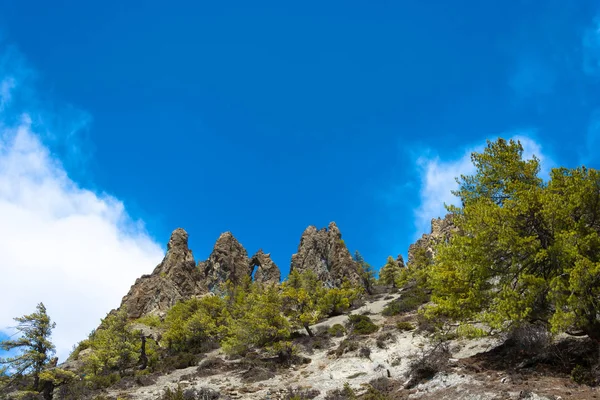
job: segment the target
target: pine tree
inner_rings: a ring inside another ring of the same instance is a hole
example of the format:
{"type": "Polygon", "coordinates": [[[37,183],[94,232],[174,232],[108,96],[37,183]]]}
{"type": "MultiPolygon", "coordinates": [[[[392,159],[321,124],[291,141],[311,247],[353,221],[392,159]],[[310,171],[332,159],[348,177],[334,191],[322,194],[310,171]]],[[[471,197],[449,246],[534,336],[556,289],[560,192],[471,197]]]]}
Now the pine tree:
{"type": "Polygon", "coordinates": [[[458,178],[459,188],[455,193],[461,200],[461,207],[448,206],[457,230],[450,240],[439,245],[432,265],[426,266],[428,283],[432,290],[432,305],[428,307],[427,314],[431,316],[443,316],[462,321],[481,321],[495,329],[502,330],[523,322],[543,322],[555,331],[586,335],[600,343],[600,317],[598,313],[600,293],[600,172],[583,167],[575,169],[554,168],[547,184],[539,177],[540,163],[535,157],[529,160],[523,159],[523,148],[519,142],[500,139],[489,143],[482,153],[473,153],[471,158],[476,169],[475,174],[458,178]]]}
{"type": "Polygon", "coordinates": [[[92,352],[86,360],[86,369],[94,375],[105,374],[115,371],[122,373],[128,368],[134,366],[138,358],[138,353],[141,343],[140,336],[135,332],[129,329],[126,309],[124,307],[115,313],[108,315],[102,322],[100,328],[94,331],[90,338],[90,345],[92,352]]]}
{"type": "Polygon", "coordinates": [[[387,285],[391,285],[393,289],[397,287],[397,282],[401,275],[402,270],[396,261],[392,256],[389,256],[385,265],[381,268],[379,276],[379,280],[382,284],[387,285]]]}
{"type": "Polygon", "coordinates": [[[307,271],[303,273],[292,271],[285,282],[282,283],[282,297],[284,309],[284,313],[295,328],[304,328],[310,337],[314,336],[309,326],[315,324],[321,316],[318,303],[325,291],[322,283],[312,271],[307,271]]]}
{"type": "Polygon", "coordinates": [[[253,282],[245,288],[238,286],[227,294],[224,301],[228,304],[229,317],[228,317],[226,338],[221,343],[225,352],[231,354],[243,354],[254,348],[262,348],[288,338],[291,332],[290,325],[287,319],[282,312],[283,304],[278,285],[264,285],[253,282]]]}
{"type": "Polygon", "coordinates": [[[375,272],[371,265],[366,262],[363,257],[359,252],[360,251],[355,251],[353,258],[355,262],[359,264],[360,268],[360,272],[363,285],[368,294],[372,294],[374,283],[375,285],[375,272]]]}
{"type": "Polygon", "coordinates": [[[6,351],[17,350],[22,352],[18,355],[5,359],[0,359],[0,363],[9,366],[13,375],[17,376],[21,376],[25,374],[31,374],[34,379],[34,390],[40,390],[40,381],[39,376],[51,359],[51,357],[55,352],[55,347],[50,340],[51,333],[55,326],[48,315],[45,307],[43,303],[39,303],[36,308],[37,311],[29,315],[25,315],[13,319],[18,322],[16,329],[21,335],[15,340],[7,340],[0,342],[0,348],[6,351]]]}

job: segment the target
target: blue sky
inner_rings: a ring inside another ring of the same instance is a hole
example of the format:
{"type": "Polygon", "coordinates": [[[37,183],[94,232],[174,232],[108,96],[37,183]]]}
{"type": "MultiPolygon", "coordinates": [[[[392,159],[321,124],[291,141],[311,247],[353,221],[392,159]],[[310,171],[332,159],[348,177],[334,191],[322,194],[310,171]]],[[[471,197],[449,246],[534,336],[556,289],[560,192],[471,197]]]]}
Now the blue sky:
{"type": "MultiPolygon", "coordinates": [[[[173,228],[186,228],[196,259],[206,259],[219,233],[230,229],[251,254],[262,247],[286,273],[304,227],[337,221],[351,250],[359,249],[369,263],[380,267],[388,255],[405,254],[409,244],[428,227],[429,219],[443,214],[442,201],[449,201],[454,176],[469,170],[468,152],[499,136],[522,138],[528,150],[543,158],[546,167],[556,165],[597,167],[600,120],[600,10],[594,1],[482,1],[312,2],[277,2],[105,1],[101,2],[6,0],[0,4],[0,111],[4,136],[5,179],[15,176],[15,165],[31,185],[31,193],[5,196],[15,226],[28,227],[17,244],[34,249],[25,263],[16,252],[0,268],[22,263],[57,278],[50,265],[64,265],[64,252],[72,255],[73,268],[63,270],[65,293],[75,293],[88,282],[104,282],[106,290],[86,294],[87,304],[96,304],[85,329],[117,303],[137,275],[152,271],[173,228]],[[66,216],[86,216],[62,232],[66,216]],[[52,208],[43,201],[46,187],[53,187],[52,208]],[[27,209],[22,216],[13,209],[27,209]]],[[[9,312],[30,312],[39,300],[24,296],[0,316],[0,330],[9,312]]],[[[63,326],[75,323],[65,313],[63,326]]],[[[52,290],[38,294],[54,300],[52,290]]],[[[67,303],[55,300],[55,310],[67,303]]]]}

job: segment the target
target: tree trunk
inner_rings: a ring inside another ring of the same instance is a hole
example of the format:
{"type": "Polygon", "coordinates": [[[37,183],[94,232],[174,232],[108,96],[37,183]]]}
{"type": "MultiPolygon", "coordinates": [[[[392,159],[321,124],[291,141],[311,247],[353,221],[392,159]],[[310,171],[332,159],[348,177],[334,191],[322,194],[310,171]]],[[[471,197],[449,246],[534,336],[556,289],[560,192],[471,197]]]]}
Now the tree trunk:
{"type": "Polygon", "coordinates": [[[146,337],[142,334],[141,341],[141,345],[140,364],[140,369],[144,371],[147,367],[148,363],[148,358],[146,354],[146,337]]]}
{"type": "Polygon", "coordinates": [[[304,325],[305,329],[307,332],[309,336],[310,337],[314,337],[314,335],[309,325],[304,325]]]}
{"type": "Polygon", "coordinates": [[[45,381],[42,390],[42,392],[44,400],[52,400],[53,398],[53,393],[55,388],[53,382],[49,381],[45,381]]]}

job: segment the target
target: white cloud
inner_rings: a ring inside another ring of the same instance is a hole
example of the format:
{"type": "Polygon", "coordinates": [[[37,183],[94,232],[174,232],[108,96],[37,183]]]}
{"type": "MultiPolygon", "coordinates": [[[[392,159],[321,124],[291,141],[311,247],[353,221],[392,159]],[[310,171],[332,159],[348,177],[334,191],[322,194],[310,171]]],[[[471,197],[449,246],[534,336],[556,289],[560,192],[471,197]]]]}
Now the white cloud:
{"type": "MultiPolygon", "coordinates": [[[[163,256],[163,250],[145,231],[141,222],[132,220],[127,213],[122,202],[109,195],[96,193],[81,187],[68,176],[61,162],[53,156],[32,127],[31,118],[27,113],[7,115],[0,111],[0,286],[0,330],[8,331],[13,324],[12,318],[33,312],[38,302],[44,302],[51,317],[57,324],[53,337],[59,357],[63,360],[74,344],[85,337],[111,309],[117,306],[137,277],[152,270],[163,256]]],[[[20,83],[0,78],[0,104],[7,105],[11,98],[11,91],[20,83]]]]}
{"type": "Polygon", "coordinates": [[[426,157],[420,157],[417,162],[421,177],[420,200],[420,204],[415,213],[415,223],[417,231],[416,235],[419,236],[424,233],[429,233],[431,227],[430,223],[432,218],[442,217],[447,213],[443,204],[457,204],[457,198],[450,192],[458,187],[455,179],[462,174],[469,174],[475,171],[471,162],[470,157],[471,152],[481,150],[479,149],[469,149],[459,159],[444,161],[437,156],[432,158],[426,157]]]}
{"type": "MultiPolygon", "coordinates": [[[[467,148],[459,158],[443,160],[438,156],[422,156],[417,161],[417,165],[420,175],[421,184],[420,191],[420,203],[415,212],[416,237],[420,237],[424,233],[429,233],[431,228],[431,219],[444,216],[446,212],[444,204],[459,205],[459,200],[450,192],[458,188],[455,178],[474,173],[475,169],[469,157],[473,151],[479,152],[484,149],[485,143],[467,148]]],[[[541,145],[525,135],[517,134],[511,137],[511,139],[519,140],[523,146],[524,150],[523,154],[524,158],[529,159],[534,155],[540,159],[541,167],[540,175],[545,179],[548,177],[549,171],[553,165],[553,161],[543,153],[541,145]]]]}

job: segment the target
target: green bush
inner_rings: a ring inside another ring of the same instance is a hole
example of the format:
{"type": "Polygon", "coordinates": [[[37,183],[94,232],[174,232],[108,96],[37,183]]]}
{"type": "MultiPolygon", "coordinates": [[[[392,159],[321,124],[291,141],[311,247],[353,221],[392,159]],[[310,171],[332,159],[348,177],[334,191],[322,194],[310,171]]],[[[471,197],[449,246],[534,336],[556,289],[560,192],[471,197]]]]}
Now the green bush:
{"type": "Polygon", "coordinates": [[[369,317],[364,315],[349,315],[349,324],[352,330],[352,332],[356,333],[360,335],[367,335],[375,332],[380,328],[376,325],[375,325],[369,317]]]}
{"type": "Polygon", "coordinates": [[[393,301],[386,305],[382,313],[385,316],[392,316],[409,312],[416,311],[420,306],[429,302],[430,296],[427,290],[416,286],[402,291],[399,299],[393,301]]]}
{"type": "Polygon", "coordinates": [[[410,331],[415,329],[415,326],[413,325],[409,322],[405,321],[401,321],[396,324],[397,329],[401,331],[410,331]]]}
{"type": "Polygon", "coordinates": [[[340,337],[344,336],[346,333],[346,329],[343,325],[339,324],[335,324],[330,327],[329,326],[328,332],[331,336],[340,337]]]}
{"type": "Polygon", "coordinates": [[[390,398],[382,393],[371,385],[369,385],[366,393],[361,396],[361,400],[389,400],[390,398]]]}
{"type": "Polygon", "coordinates": [[[317,389],[301,388],[288,388],[288,393],[285,394],[283,398],[285,400],[310,400],[318,396],[320,393],[317,389]]]}
{"type": "Polygon", "coordinates": [[[70,358],[77,359],[79,355],[80,352],[90,347],[91,343],[90,339],[83,339],[85,340],[80,341],[73,350],[70,356],[70,358]]]}
{"type": "Polygon", "coordinates": [[[328,392],[324,400],[353,400],[357,399],[357,395],[347,381],[342,389],[338,389],[328,392]]]}
{"type": "Polygon", "coordinates": [[[342,340],[338,347],[335,351],[335,355],[339,357],[346,353],[358,350],[359,346],[358,342],[354,339],[350,338],[342,340]]]}
{"type": "Polygon", "coordinates": [[[90,374],[86,376],[86,381],[92,389],[101,389],[109,387],[113,385],[121,380],[120,373],[114,373],[99,375],[90,374]]]}
{"type": "Polygon", "coordinates": [[[175,390],[173,392],[170,388],[166,388],[161,400],[185,400],[184,395],[182,388],[178,386],[179,387],[175,390]]]}
{"type": "Polygon", "coordinates": [[[156,328],[161,326],[162,322],[159,316],[157,315],[156,315],[149,314],[142,317],[135,321],[136,322],[150,327],[154,327],[156,328]]]}
{"type": "Polygon", "coordinates": [[[156,365],[155,369],[159,371],[168,372],[173,370],[186,368],[192,366],[197,365],[200,360],[201,356],[186,352],[181,352],[165,357],[156,365]]]}
{"type": "Polygon", "coordinates": [[[594,385],[595,381],[594,377],[590,369],[582,366],[578,364],[571,372],[571,379],[575,382],[579,384],[594,385]]]}
{"type": "Polygon", "coordinates": [[[118,372],[122,374],[126,370],[135,366],[138,362],[141,343],[139,332],[132,332],[129,328],[126,309],[123,308],[116,312],[109,314],[106,318],[102,320],[101,326],[91,335],[89,339],[92,352],[85,360],[85,369],[88,375],[97,375],[100,379],[114,372],[118,372]]]}
{"type": "Polygon", "coordinates": [[[484,337],[488,335],[486,331],[480,328],[478,328],[470,324],[461,324],[457,329],[457,336],[469,339],[473,339],[480,338],[484,337]]]}
{"type": "Polygon", "coordinates": [[[349,310],[353,303],[361,296],[362,292],[359,288],[354,287],[345,281],[341,288],[335,288],[327,289],[320,297],[318,301],[318,307],[321,315],[330,317],[340,315],[349,310]]]}

